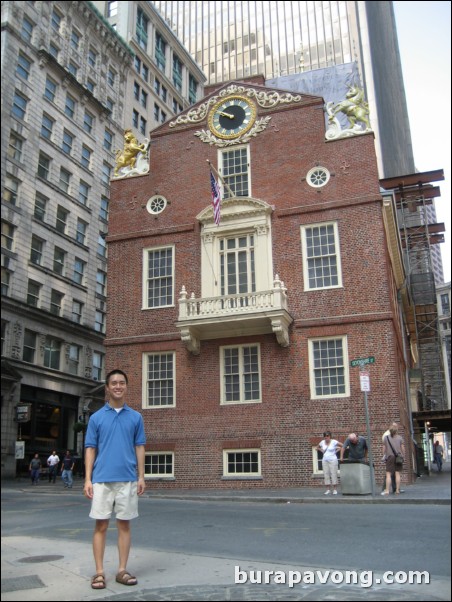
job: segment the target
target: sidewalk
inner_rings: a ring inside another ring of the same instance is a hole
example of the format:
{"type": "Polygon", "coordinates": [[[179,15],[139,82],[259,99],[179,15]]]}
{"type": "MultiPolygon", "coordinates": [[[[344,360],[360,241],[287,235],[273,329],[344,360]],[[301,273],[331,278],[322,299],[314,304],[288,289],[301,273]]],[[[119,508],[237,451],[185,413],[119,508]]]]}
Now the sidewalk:
{"type": "MultiPolygon", "coordinates": [[[[228,490],[222,489],[159,489],[157,484],[151,484],[151,488],[146,491],[145,497],[194,500],[205,500],[251,502],[280,503],[346,503],[423,504],[451,505],[451,462],[445,462],[443,466],[443,471],[439,474],[435,467],[431,473],[418,478],[413,485],[404,485],[402,480],[402,492],[399,496],[391,495],[387,497],[380,496],[382,483],[377,483],[375,487],[375,496],[369,495],[342,495],[338,486],[338,496],[325,496],[323,483],[317,487],[310,487],[287,489],[259,489],[261,488],[228,490]]],[[[60,476],[54,485],[45,480],[41,481],[38,486],[31,486],[30,479],[22,478],[2,482],[2,490],[14,489],[35,495],[50,493],[63,495],[69,491],[63,487],[60,476]]],[[[83,482],[82,478],[75,478],[72,492],[83,491],[83,482]]]]}
{"type": "MultiPolygon", "coordinates": [[[[332,584],[299,584],[290,589],[288,584],[256,583],[234,584],[235,567],[239,566],[241,571],[283,571],[288,575],[290,571],[325,571],[325,567],[304,567],[285,564],[245,561],[239,558],[218,558],[193,554],[165,552],[132,546],[129,565],[135,570],[139,580],[138,586],[128,588],[116,583],[114,577],[117,559],[115,546],[107,546],[105,560],[107,588],[96,592],[90,588],[89,577],[93,573],[92,558],[85,542],[81,543],[69,538],[26,537],[19,535],[2,538],[2,596],[1,601],[82,601],[103,600],[130,601],[147,600],[151,601],[170,600],[182,601],[265,600],[337,600],[418,602],[451,600],[450,579],[434,577],[431,584],[404,585],[377,583],[383,577],[375,573],[373,586],[369,589],[360,585],[332,584]]],[[[144,495],[150,497],[173,498],[189,500],[288,503],[323,503],[450,504],[451,471],[449,462],[441,475],[436,472],[419,478],[416,484],[405,487],[405,494],[383,498],[378,491],[376,496],[324,496],[324,487],[284,490],[250,490],[228,491],[183,490],[167,491],[152,489],[144,495]]],[[[45,482],[33,487],[26,478],[2,482],[2,492],[13,491],[30,497],[30,505],[37,496],[47,497],[64,504],[64,497],[82,493],[83,481],[77,478],[72,490],[64,489],[60,478],[55,485],[45,482]]]]}

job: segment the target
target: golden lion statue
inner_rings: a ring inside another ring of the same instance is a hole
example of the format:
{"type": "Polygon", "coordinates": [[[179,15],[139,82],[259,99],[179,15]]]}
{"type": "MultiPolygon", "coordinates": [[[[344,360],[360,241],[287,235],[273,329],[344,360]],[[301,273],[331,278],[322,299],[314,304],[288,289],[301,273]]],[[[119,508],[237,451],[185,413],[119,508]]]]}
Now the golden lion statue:
{"type": "Polygon", "coordinates": [[[141,152],[145,153],[147,149],[147,144],[145,143],[139,144],[136,138],[130,129],[124,131],[124,147],[122,151],[116,151],[116,163],[114,172],[114,176],[118,176],[119,170],[125,167],[130,167],[130,169],[134,169],[137,159],[137,155],[141,152]]]}

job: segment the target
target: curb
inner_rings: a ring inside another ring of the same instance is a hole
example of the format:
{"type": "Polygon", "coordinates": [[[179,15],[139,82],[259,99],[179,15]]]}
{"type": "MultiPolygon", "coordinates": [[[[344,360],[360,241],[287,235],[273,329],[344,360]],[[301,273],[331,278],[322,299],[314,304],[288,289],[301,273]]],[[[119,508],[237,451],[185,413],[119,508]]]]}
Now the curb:
{"type": "MultiPolygon", "coordinates": [[[[257,496],[243,495],[222,495],[171,493],[156,493],[151,490],[145,493],[143,497],[149,499],[171,499],[183,501],[210,502],[232,502],[247,503],[294,504],[381,504],[386,505],[390,504],[415,505],[432,505],[451,506],[451,498],[415,498],[404,495],[387,497],[382,498],[379,494],[374,497],[345,494],[338,496],[326,498],[319,494],[319,498],[314,494],[304,497],[285,497],[262,495],[257,496]]],[[[83,495],[83,489],[74,488],[69,491],[63,488],[48,487],[44,485],[40,487],[3,487],[3,492],[14,491],[24,494],[53,495],[83,495]]]]}
{"type": "Polygon", "coordinates": [[[264,503],[287,504],[293,503],[304,504],[320,503],[325,504],[402,504],[445,505],[451,505],[451,499],[426,499],[400,498],[395,499],[378,497],[365,499],[357,497],[337,498],[326,499],[322,497],[302,498],[255,497],[213,496],[184,495],[170,494],[165,495],[159,494],[151,494],[146,497],[157,499],[171,499],[180,500],[220,502],[264,503]]]}

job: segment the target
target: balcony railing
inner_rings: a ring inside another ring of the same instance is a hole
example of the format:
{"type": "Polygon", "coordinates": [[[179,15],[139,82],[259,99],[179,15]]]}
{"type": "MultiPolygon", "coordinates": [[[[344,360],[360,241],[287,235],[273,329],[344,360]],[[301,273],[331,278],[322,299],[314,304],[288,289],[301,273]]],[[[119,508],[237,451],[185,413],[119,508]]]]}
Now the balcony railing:
{"type": "Polygon", "coordinates": [[[289,338],[288,329],[293,320],[288,311],[287,294],[284,284],[276,274],[274,281],[273,289],[266,291],[202,298],[195,298],[194,292],[189,298],[184,286],[182,288],[179,300],[179,319],[176,325],[181,332],[181,339],[190,351],[195,354],[200,354],[200,340],[260,334],[275,333],[279,344],[284,347],[289,346],[289,338]]]}

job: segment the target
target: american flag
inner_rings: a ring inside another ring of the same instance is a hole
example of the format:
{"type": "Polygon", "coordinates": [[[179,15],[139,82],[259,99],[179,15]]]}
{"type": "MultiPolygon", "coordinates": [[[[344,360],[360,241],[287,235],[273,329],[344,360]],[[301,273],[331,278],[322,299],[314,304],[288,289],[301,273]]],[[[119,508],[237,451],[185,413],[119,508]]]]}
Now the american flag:
{"type": "Polygon", "coordinates": [[[220,213],[221,195],[219,187],[217,182],[211,170],[210,175],[211,187],[212,201],[214,217],[215,224],[219,226],[220,220],[220,213]]]}

